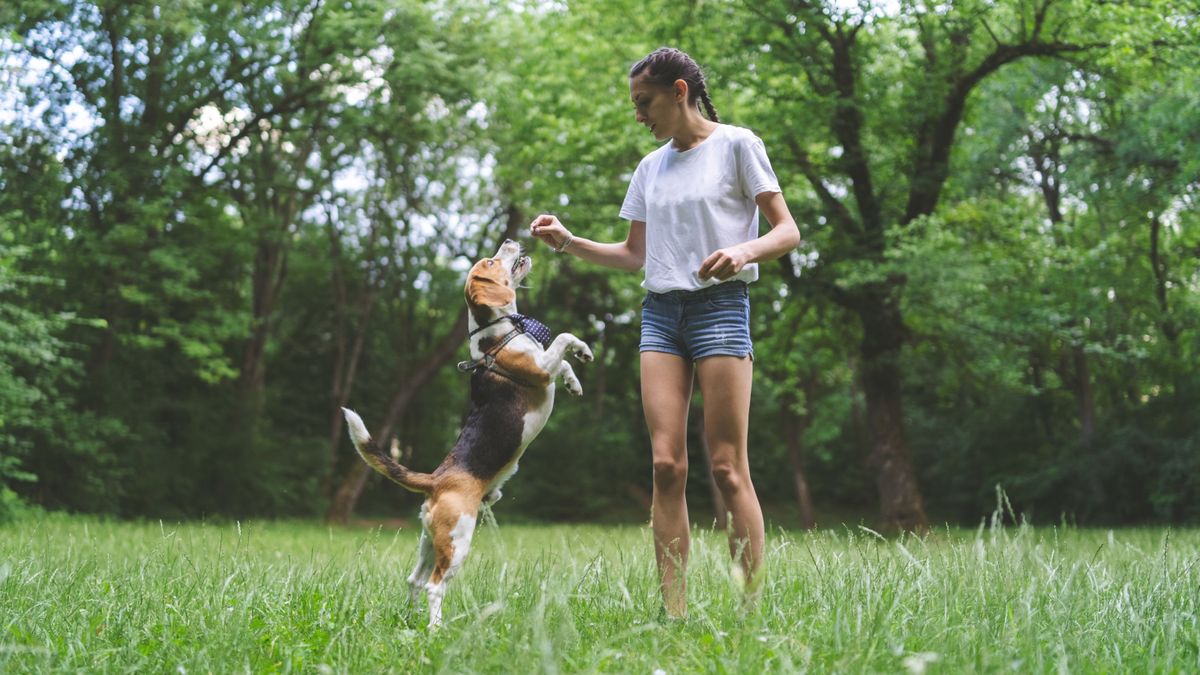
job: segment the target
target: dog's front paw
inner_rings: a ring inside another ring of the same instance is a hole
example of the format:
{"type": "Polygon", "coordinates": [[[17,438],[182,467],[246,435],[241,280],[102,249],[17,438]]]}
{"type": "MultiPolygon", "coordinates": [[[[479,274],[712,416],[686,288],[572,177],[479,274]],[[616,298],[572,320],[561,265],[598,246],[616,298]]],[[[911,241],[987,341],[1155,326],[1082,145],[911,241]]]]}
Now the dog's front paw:
{"type": "Polygon", "coordinates": [[[592,352],[586,344],[580,342],[580,347],[574,352],[574,356],[580,361],[585,363],[593,361],[594,357],[592,352]]]}

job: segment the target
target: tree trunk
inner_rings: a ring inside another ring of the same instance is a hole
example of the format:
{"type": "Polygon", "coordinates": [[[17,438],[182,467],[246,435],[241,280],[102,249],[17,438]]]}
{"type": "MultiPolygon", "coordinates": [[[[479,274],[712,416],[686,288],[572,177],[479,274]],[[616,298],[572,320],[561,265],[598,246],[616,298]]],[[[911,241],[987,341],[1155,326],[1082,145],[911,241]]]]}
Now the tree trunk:
{"type": "Polygon", "coordinates": [[[271,319],[279,293],[283,286],[286,254],[281,246],[268,240],[260,240],[256,249],[251,287],[252,293],[251,333],[243,348],[242,363],[240,374],[242,388],[251,391],[261,391],[265,385],[265,366],[264,361],[265,349],[270,332],[271,319]]]}
{"type": "MultiPolygon", "coordinates": [[[[294,191],[276,192],[273,183],[281,174],[291,177],[302,175],[302,159],[293,159],[290,163],[277,147],[265,144],[257,149],[250,178],[253,182],[249,189],[234,191],[244,220],[253,224],[256,231],[255,252],[251,274],[251,316],[250,335],[243,346],[241,367],[237,384],[240,401],[231,423],[248,450],[253,451],[265,399],[266,348],[272,337],[274,315],[287,278],[288,260],[298,216],[312,201],[311,195],[299,194],[294,191]]],[[[300,158],[307,157],[314,140],[310,137],[296,154],[300,158]]]]}
{"type": "MultiPolygon", "coordinates": [[[[1055,227],[1065,223],[1061,207],[1061,192],[1057,177],[1062,167],[1059,146],[1054,133],[1045,133],[1046,140],[1040,142],[1031,136],[1030,156],[1038,170],[1038,181],[1047,209],[1048,218],[1055,227]]],[[[1095,414],[1088,362],[1082,343],[1071,346],[1072,391],[1074,395],[1081,428],[1081,438],[1085,444],[1091,441],[1095,428],[1095,414]]],[[[1152,258],[1156,239],[1152,229],[1152,258]]]]}
{"type": "Polygon", "coordinates": [[[1072,351],[1075,379],[1073,390],[1075,395],[1081,430],[1082,440],[1086,443],[1090,442],[1094,434],[1095,428],[1095,411],[1093,395],[1090,379],[1090,371],[1086,354],[1082,345],[1078,344],[1072,347],[1072,351]]]}
{"type": "Polygon", "coordinates": [[[1178,359],[1179,353],[1178,339],[1181,331],[1173,319],[1168,301],[1167,292],[1169,282],[1168,268],[1166,258],[1161,249],[1161,237],[1162,225],[1159,213],[1153,213],[1150,220],[1150,250],[1149,254],[1151,267],[1155,278],[1155,295],[1159,306],[1160,314],[1159,324],[1162,333],[1168,341],[1171,354],[1178,359]]]}
{"type": "MultiPolygon", "coordinates": [[[[850,403],[849,407],[848,432],[851,442],[860,448],[869,448],[871,444],[866,414],[863,403],[865,397],[861,389],[861,383],[856,377],[851,377],[848,382],[847,393],[850,403]]],[[[846,362],[850,373],[860,373],[860,358],[852,353],[846,362]]]]}
{"type": "MultiPolygon", "coordinates": [[[[327,221],[327,233],[330,243],[330,254],[333,260],[332,273],[332,282],[337,304],[334,310],[336,318],[336,340],[337,348],[331,383],[330,429],[328,451],[329,471],[322,479],[321,492],[327,498],[332,498],[333,482],[338,470],[339,450],[343,432],[344,420],[342,408],[346,406],[352,391],[363,350],[369,322],[375,308],[380,286],[369,282],[364,290],[360,291],[358,302],[351,305],[347,280],[339,236],[331,214],[327,221]],[[351,335],[351,322],[354,326],[351,335]]],[[[366,251],[374,251],[380,231],[380,223],[376,220],[372,224],[366,247],[366,251]]]]}
{"type": "Polygon", "coordinates": [[[364,461],[356,461],[351,466],[348,472],[341,482],[331,502],[326,517],[327,523],[343,524],[347,523],[365,487],[367,479],[371,472],[371,468],[364,461]]]}
{"type": "MultiPolygon", "coordinates": [[[[810,530],[816,528],[816,520],[809,487],[804,470],[804,459],[803,436],[811,421],[811,414],[797,415],[792,409],[795,395],[787,395],[784,400],[784,405],[781,412],[786,450],[791,465],[799,512],[803,527],[810,530]]],[[[811,396],[807,396],[805,404],[811,404],[811,396]]],[[[806,385],[806,394],[810,393],[811,387],[806,385]]]]}
{"type": "Polygon", "coordinates": [[[1034,414],[1043,435],[1048,438],[1052,437],[1054,423],[1051,406],[1047,402],[1048,397],[1044,372],[1051,367],[1047,365],[1050,361],[1048,348],[1041,346],[1036,346],[1029,352],[1029,365],[1030,383],[1035,393],[1028,397],[1033,406],[1034,414]]]}
{"type": "Polygon", "coordinates": [[[652,496],[650,490],[639,484],[632,482],[627,482],[622,485],[626,494],[638,507],[639,510],[648,513],[652,510],[652,496]]]}
{"type": "Polygon", "coordinates": [[[237,400],[230,422],[235,438],[234,443],[241,445],[250,453],[254,452],[265,398],[266,346],[271,337],[273,314],[286,277],[287,250],[272,232],[275,228],[290,229],[290,221],[282,223],[268,221],[263,227],[268,232],[261,232],[256,249],[251,281],[252,307],[250,334],[243,346],[241,366],[236,384],[237,400]]]}
{"type": "Polygon", "coordinates": [[[862,383],[866,401],[866,412],[871,441],[869,464],[876,472],[876,483],[881,507],[882,529],[887,533],[904,532],[926,533],[929,528],[905,432],[901,394],[901,375],[898,361],[902,345],[903,325],[896,299],[888,296],[886,291],[868,294],[859,315],[865,332],[861,346],[862,362],[862,383]]]}
{"type": "Polygon", "coordinates": [[[366,331],[366,316],[362,316],[362,322],[356,331],[353,347],[348,355],[343,352],[339,353],[335,369],[332,394],[332,403],[328,452],[329,464],[329,473],[322,480],[322,494],[327,497],[332,489],[332,482],[337,470],[340,443],[343,435],[344,417],[342,410],[348,403],[361,357],[366,331]]]}

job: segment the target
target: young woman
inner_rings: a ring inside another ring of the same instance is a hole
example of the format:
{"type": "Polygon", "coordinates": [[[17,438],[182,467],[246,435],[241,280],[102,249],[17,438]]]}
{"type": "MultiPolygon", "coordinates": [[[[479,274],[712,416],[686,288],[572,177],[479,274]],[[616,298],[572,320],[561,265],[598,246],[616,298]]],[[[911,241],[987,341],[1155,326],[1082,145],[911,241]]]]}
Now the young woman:
{"type": "Polygon", "coordinates": [[[597,264],[630,271],[645,270],[640,356],[642,401],[653,451],[653,487],[652,524],[665,611],[672,617],[685,617],[687,605],[685,575],[690,543],[685,494],[687,470],[687,419],[695,370],[703,398],[704,433],[712,457],[712,473],[730,516],[730,548],[752,598],[756,590],[764,540],[763,516],[748,472],[747,441],[753,354],[749,331],[748,284],[758,278],[758,262],[781,258],[800,243],[799,231],[789,212],[761,141],[749,130],[719,123],[700,68],[686,53],[662,47],[633,66],[628,77],[636,121],[665,143],[639,162],[619,215],[631,222],[625,242],[600,243],[572,235],[554,215],[539,215],[531,224],[531,233],[555,249],[597,264]],[[759,210],[772,227],[759,237],[759,210]]]}

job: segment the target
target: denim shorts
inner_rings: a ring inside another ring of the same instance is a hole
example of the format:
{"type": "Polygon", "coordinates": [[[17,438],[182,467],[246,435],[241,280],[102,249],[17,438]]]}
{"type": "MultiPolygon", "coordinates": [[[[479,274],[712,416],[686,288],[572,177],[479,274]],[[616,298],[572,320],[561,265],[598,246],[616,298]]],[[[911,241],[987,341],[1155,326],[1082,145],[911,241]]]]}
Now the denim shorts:
{"type": "Polygon", "coordinates": [[[674,354],[693,361],[709,356],[724,355],[753,358],[753,349],[749,331],[749,296],[747,284],[741,281],[731,281],[693,291],[648,292],[643,302],[640,352],[660,352],[674,354]]]}

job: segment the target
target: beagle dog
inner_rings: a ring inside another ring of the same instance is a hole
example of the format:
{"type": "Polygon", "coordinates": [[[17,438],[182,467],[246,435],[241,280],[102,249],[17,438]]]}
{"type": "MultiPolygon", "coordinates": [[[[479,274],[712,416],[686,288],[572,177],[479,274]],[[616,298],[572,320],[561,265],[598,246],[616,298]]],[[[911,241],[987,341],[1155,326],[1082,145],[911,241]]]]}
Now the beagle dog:
{"type": "Polygon", "coordinates": [[[375,470],[409,490],[427,495],[420,513],[422,529],[416,566],[407,580],[414,603],[423,589],[428,597],[431,629],[440,625],[446,584],[460,569],[468,552],[481,503],[493,503],[501,497],[501,485],[516,472],[519,459],[547,422],[554,404],[555,382],[561,376],[570,394],[582,395],[581,385],[565,356],[569,351],[584,363],[594,358],[587,344],[567,332],[551,340],[543,325],[516,313],[515,289],[533,267],[516,242],[505,241],[495,256],[478,261],[470,271],[464,288],[469,315],[471,360],[459,364],[460,369],[471,372],[470,411],[454,447],[433,473],[419,473],[399,464],[396,440],[390,453],[372,438],[359,415],[343,408],[351,440],[361,457],[375,470]],[[544,331],[544,342],[534,337],[544,331]]]}

